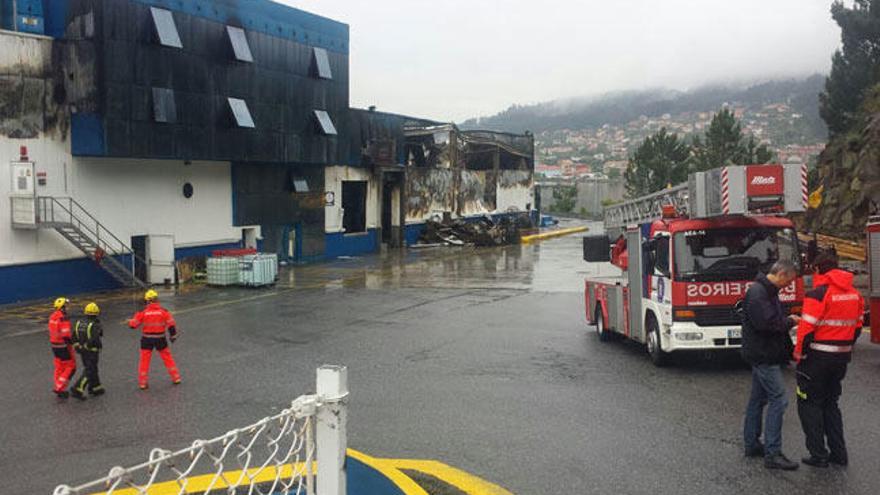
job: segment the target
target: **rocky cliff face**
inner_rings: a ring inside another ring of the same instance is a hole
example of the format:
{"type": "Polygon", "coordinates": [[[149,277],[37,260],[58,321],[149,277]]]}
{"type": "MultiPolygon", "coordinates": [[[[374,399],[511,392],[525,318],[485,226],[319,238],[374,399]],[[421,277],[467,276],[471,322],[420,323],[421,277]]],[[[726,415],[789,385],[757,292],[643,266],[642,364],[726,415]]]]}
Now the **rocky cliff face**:
{"type": "Polygon", "coordinates": [[[820,156],[818,165],[819,183],[824,185],[823,204],[817,209],[808,210],[805,220],[807,230],[855,239],[863,238],[865,225],[869,212],[876,212],[880,205],[880,85],[873,88],[863,104],[861,112],[862,117],[850,132],[837,136],[830,141],[820,156]]]}

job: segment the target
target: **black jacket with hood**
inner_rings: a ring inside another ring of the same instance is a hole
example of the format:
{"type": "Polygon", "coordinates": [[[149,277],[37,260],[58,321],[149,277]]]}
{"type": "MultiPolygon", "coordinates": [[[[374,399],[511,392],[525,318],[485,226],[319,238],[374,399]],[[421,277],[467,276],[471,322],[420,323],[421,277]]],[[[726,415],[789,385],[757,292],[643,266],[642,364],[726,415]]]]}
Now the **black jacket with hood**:
{"type": "Polygon", "coordinates": [[[794,347],[789,331],[795,324],[794,320],[787,316],[779,299],[779,289],[763,274],[759,274],[755,282],[748,289],[744,299],[741,313],[742,319],[743,338],[741,352],[744,359],[752,365],[779,365],[786,364],[791,360],[794,347]]]}

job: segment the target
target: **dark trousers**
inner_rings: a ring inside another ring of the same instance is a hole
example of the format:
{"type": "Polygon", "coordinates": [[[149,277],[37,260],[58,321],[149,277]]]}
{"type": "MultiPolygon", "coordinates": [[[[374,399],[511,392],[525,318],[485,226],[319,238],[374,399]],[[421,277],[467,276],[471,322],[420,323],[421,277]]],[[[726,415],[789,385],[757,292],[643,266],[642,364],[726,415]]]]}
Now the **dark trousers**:
{"type": "Polygon", "coordinates": [[[810,454],[816,457],[826,458],[830,457],[838,461],[847,462],[847,452],[844,437],[842,416],[838,404],[842,389],[841,382],[845,376],[847,368],[847,360],[834,357],[826,357],[812,352],[807,358],[801,360],[797,367],[797,403],[799,416],[806,440],[806,446],[810,454]]]}
{"type": "Polygon", "coordinates": [[[73,387],[75,392],[82,394],[87,390],[91,393],[97,392],[103,390],[98,373],[99,352],[87,351],[84,350],[79,352],[83,366],[83,369],[78,380],[75,383],[73,387]]]}

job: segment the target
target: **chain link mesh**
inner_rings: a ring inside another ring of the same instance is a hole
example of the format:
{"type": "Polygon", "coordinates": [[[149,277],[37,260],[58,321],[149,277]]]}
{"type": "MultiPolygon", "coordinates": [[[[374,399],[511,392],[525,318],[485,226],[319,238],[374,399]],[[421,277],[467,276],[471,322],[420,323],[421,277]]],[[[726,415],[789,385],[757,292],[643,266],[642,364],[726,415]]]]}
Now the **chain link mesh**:
{"type": "Polygon", "coordinates": [[[175,452],[157,448],[152,450],[147,462],[126,468],[114,466],[105,477],[75,487],[60,485],[54,490],[53,495],[90,495],[101,490],[102,495],[215,494],[245,494],[260,495],[281,494],[286,495],[313,494],[315,450],[314,433],[317,409],[321,405],[317,396],[308,395],[297,398],[290,407],[275,415],[264,418],[251,425],[230,431],[223,435],[210,440],[197,440],[189,447],[175,452]]]}

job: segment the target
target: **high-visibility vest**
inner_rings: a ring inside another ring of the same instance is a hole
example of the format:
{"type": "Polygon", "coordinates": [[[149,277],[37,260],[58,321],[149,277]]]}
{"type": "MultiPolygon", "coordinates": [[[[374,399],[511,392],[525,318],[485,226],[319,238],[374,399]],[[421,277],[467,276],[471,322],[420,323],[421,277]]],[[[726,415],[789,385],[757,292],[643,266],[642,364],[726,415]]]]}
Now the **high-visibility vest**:
{"type": "Polygon", "coordinates": [[[161,307],[158,303],[149,303],[145,309],[135,314],[129,322],[129,326],[134,329],[143,324],[142,332],[145,336],[154,336],[163,335],[168,328],[176,325],[173,317],[170,312],[161,307]]]}
{"type": "Polygon", "coordinates": [[[49,338],[50,344],[54,347],[59,347],[67,345],[71,336],[71,327],[70,322],[66,314],[60,310],[56,310],[51,315],[48,322],[49,338]]]}
{"type": "Polygon", "coordinates": [[[803,308],[802,319],[799,323],[795,357],[799,358],[809,349],[804,349],[804,341],[810,338],[813,343],[821,344],[814,349],[834,352],[835,347],[842,349],[842,353],[848,353],[863,325],[864,301],[861,295],[852,285],[853,274],[842,270],[834,269],[823,275],[814,275],[814,289],[806,293],[803,308]]]}

